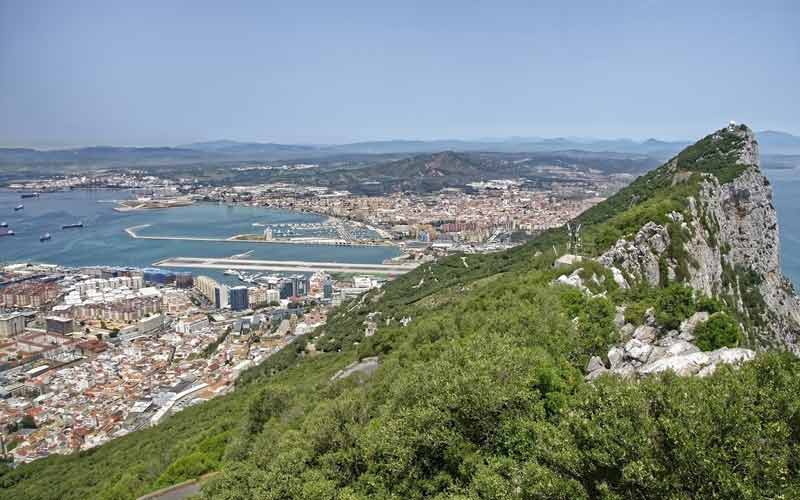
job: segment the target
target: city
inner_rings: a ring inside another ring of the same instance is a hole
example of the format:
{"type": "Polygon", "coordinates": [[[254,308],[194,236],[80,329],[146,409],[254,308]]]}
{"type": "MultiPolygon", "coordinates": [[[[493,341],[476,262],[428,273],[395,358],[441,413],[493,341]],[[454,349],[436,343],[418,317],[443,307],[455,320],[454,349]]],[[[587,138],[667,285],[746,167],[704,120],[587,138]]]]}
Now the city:
{"type": "Polygon", "coordinates": [[[253,286],[226,286],[208,277],[153,269],[71,268],[49,265],[8,265],[1,270],[3,285],[0,305],[6,312],[0,315],[0,419],[7,424],[3,434],[3,454],[19,464],[57,453],[65,454],[88,449],[146,426],[154,425],[170,414],[232,390],[239,374],[301,336],[324,324],[328,309],[381,284],[371,277],[355,276],[347,282],[335,281],[327,274],[272,276],[253,286]]]}
{"type": "Polygon", "coordinates": [[[800,98],[800,3],[788,1],[433,2],[105,1],[0,1],[0,500],[733,500],[800,499],[800,98]]]}
{"type": "MultiPolygon", "coordinates": [[[[380,265],[273,262],[250,260],[249,252],[226,259],[171,258],[155,263],[155,268],[68,267],[42,263],[9,264],[2,268],[0,331],[0,418],[8,423],[3,434],[3,455],[17,463],[88,449],[158,422],[181,409],[231,391],[239,374],[305,334],[323,325],[330,309],[420,264],[454,252],[494,252],[517,245],[544,230],[559,226],[604,199],[599,194],[615,190],[627,179],[603,176],[573,179],[566,176],[560,184],[549,189],[530,188],[524,180],[493,180],[427,194],[353,195],[347,192],[282,183],[249,186],[211,187],[134,173],[92,174],[15,183],[11,189],[44,197],[61,190],[107,189],[109,199],[131,191],[137,198],[116,202],[127,211],[163,209],[197,203],[256,206],[318,214],[328,218],[326,223],[290,226],[253,224],[255,232],[227,239],[252,243],[351,244],[379,244],[399,247],[401,255],[384,263],[388,271],[378,271],[380,265]],[[225,269],[226,278],[241,282],[232,286],[202,274],[203,268],[225,269]]],[[[160,239],[137,234],[141,227],[126,229],[131,238],[160,239]]]]}

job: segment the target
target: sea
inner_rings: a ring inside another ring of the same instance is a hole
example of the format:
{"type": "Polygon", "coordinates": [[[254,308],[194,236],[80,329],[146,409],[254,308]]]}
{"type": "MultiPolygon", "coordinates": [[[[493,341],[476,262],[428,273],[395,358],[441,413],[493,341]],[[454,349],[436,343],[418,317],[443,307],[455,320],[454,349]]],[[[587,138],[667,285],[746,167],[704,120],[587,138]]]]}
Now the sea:
{"type": "MultiPolygon", "coordinates": [[[[20,193],[0,189],[0,222],[6,222],[16,235],[0,237],[0,262],[36,262],[78,267],[87,266],[117,266],[150,267],[159,260],[170,257],[229,257],[251,251],[247,258],[267,260],[291,260],[378,264],[400,254],[396,247],[348,247],[316,245],[133,239],[124,231],[128,227],[148,225],[135,233],[144,236],[175,236],[225,238],[239,234],[263,232],[263,225],[320,223],[326,220],[324,216],[313,214],[251,206],[201,203],[183,207],[116,212],[117,201],[135,198],[131,192],[116,190],[79,190],[43,193],[37,198],[21,199],[20,193]],[[84,228],[62,229],[62,225],[83,222],[84,228]],[[42,242],[39,238],[49,232],[52,239],[42,242]],[[21,210],[13,210],[20,205],[25,207],[21,210]]],[[[183,268],[178,270],[207,275],[232,284],[237,280],[216,270],[183,268]]]]}
{"type": "MultiPolygon", "coordinates": [[[[170,257],[227,257],[251,251],[250,258],[269,260],[296,260],[359,263],[379,263],[400,253],[395,247],[344,247],[317,245],[274,244],[132,239],[124,230],[132,226],[150,225],[136,232],[145,236],[179,236],[224,238],[243,233],[257,233],[263,230],[260,225],[317,223],[324,222],[325,216],[259,207],[205,203],[176,208],[119,212],[113,210],[117,201],[134,198],[131,192],[116,190],[78,190],[43,194],[38,198],[21,199],[19,193],[0,189],[0,221],[5,222],[17,235],[0,237],[0,262],[39,262],[79,267],[99,265],[147,267],[162,259],[170,257]],[[61,225],[83,222],[84,228],[62,230],[61,225]],[[51,241],[40,242],[39,237],[46,233],[51,233],[51,241]],[[24,205],[23,210],[13,211],[20,204],[24,205]]],[[[779,222],[783,271],[800,290],[800,169],[764,169],[773,186],[774,200],[779,222]]],[[[215,270],[190,269],[195,274],[202,273],[230,283],[236,279],[215,270]]]]}
{"type": "Polygon", "coordinates": [[[771,182],[773,189],[773,202],[777,212],[779,226],[781,250],[781,266],[784,274],[792,281],[796,290],[800,290],[800,166],[792,169],[763,169],[764,173],[771,182]]]}

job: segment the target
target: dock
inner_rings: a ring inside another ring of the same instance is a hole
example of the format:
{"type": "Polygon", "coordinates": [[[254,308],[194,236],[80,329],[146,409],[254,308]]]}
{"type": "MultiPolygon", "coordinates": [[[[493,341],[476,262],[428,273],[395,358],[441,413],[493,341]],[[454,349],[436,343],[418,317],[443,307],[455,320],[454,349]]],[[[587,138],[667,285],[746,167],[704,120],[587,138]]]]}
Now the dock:
{"type": "Polygon", "coordinates": [[[321,271],[331,273],[352,273],[375,274],[402,274],[414,270],[418,265],[417,263],[397,264],[366,264],[331,262],[291,261],[258,260],[206,257],[172,257],[155,262],[153,266],[160,267],[220,269],[228,269],[258,271],[297,272],[316,272],[321,271]]]}

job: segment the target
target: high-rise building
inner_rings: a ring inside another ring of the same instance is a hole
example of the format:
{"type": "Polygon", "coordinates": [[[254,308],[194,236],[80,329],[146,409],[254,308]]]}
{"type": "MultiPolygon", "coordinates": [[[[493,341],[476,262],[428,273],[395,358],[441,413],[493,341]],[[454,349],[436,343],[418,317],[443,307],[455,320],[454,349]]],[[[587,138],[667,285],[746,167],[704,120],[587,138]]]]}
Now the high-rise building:
{"type": "Polygon", "coordinates": [[[214,290],[214,306],[220,309],[224,308],[229,307],[230,303],[229,301],[230,297],[230,288],[224,285],[217,284],[214,290]]]}
{"type": "Polygon", "coordinates": [[[291,296],[295,296],[302,297],[308,295],[310,291],[310,281],[308,277],[304,275],[295,275],[290,278],[292,285],[292,292],[291,296]]]}
{"type": "Polygon", "coordinates": [[[216,303],[215,296],[215,289],[219,286],[217,282],[213,279],[207,276],[199,276],[195,281],[195,288],[208,299],[211,303],[216,303]]]}
{"type": "Polygon", "coordinates": [[[229,289],[226,285],[222,285],[212,278],[205,276],[199,276],[195,281],[195,288],[199,290],[215,307],[220,308],[228,307],[229,303],[229,289]]]}
{"type": "Polygon", "coordinates": [[[238,311],[247,309],[249,307],[248,298],[248,288],[244,286],[237,286],[229,289],[229,303],[232,310],[238,311]]]}
{"type": "Polygon", "coordinates": [[[280,301],[280,295],[278,290],[272,290],[272,289],[266,291],[266,301],[268,304],[272,304],[277,303],[280,301]]]}
{"type": "Polygon", "coordinates": [[[330,279],[326,279],[323,285],[323,297],[326,299],[331,299],[333,296],[333,281],[330,279]]]}
{"type": "Polygon", "coordinates": [[[46,319],[46,331],[49,333],[53,332],[65,335],[74,332],[74,322],[72,318],[70,318],[59,316],[48,316],[46,319]]]}
{"type": "Polygon", "coordinates": [[[9,313],[7,314],[0,315],[0,338],[9,337],[13,337],[23,332],[25,327],[25,316],[21,313],[9,313]]]}
{"type": "Polygon", "coordinates": [[[290,297],[294,296],[294,282],[291,280],[286,280],[282,282],[281,281],[279,291],[279,297],[282,299],[286,299],[290,297]]]}

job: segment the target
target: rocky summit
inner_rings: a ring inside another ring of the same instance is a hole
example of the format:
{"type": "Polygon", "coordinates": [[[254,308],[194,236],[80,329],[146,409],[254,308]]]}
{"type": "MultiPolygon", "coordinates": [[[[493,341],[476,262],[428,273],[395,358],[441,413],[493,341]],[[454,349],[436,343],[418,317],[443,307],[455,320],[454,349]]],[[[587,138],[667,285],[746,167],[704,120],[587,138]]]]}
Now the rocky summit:
{"type": "MultiPolygon", "coordinates": [[[[776,347],[799,353],[800,304],[791,284],[781,271],[779,233],[771,186],[760,170],[758,144],[752,131],[744,125],[731,124],[696,143],[644,178],[648,185],[658,185],[658,191],[672,191],[680,195],[671,197],[658,192],[650,192],[651,200],[660,196],[675,203],[663,203],[664,212],[648,210],[640,225],[600,252],[592,262],[603,266],[603,271],[588,278],[599,285],[603,272],[608,272],[617,287],[630,288],[644,283],[652,287],[663,287],[679,283],[689,288],[696,297],[713,298],[726,306],[741,330],[742,336],[738,343],[746,347],[724,347],[705,354],[693,342],[695,329],[712,318],[708,311],[699,311],[682,321],[678,329],[659,323],[651,310],[645,311],[644,323],[639,325],[626,321],[626,304],[618,304],[620,343],[605,354],[607,363],[596,357],[587,366],[587,378],[593,379],[606,372],[624,375],[656,373],[671,370],[681,375],[706,375],[712,373],[717,363],[738,363],[752,359],[756,351],[776,347]]],[[[583,277],[587,268],[579,266],[571,274],[559,276],[557,281],[587,290],[583,277]]],[[[649,200],[635,199],[628,208],[635,212],[649,200]]]]}

